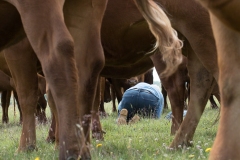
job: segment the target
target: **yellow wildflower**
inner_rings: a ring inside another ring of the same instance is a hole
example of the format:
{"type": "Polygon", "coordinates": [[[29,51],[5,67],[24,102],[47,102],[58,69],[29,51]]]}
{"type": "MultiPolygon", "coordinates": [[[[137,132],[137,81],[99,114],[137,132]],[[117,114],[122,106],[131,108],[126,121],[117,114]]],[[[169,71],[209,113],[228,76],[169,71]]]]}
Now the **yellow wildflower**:
{"type": "Polygon", "coordinates": [[[40,160],[40,158],[38,157],[36,157],[35,160],[40,160]]]}
{"type": "Polygon", "coordinates": [[[97,148],[102,146],[102,144],[97,144],[96,146],[97,148]]]}
{"type": "Polygon", "coordinates": [[[190,155],[187,157],[192,158],[194,157],[194,155],[190,155]]]}
{"type": "Polygon", "coordinates": [[[204,151],[206,152],[210,152],[212,148],[208,148],[204,151]]]}

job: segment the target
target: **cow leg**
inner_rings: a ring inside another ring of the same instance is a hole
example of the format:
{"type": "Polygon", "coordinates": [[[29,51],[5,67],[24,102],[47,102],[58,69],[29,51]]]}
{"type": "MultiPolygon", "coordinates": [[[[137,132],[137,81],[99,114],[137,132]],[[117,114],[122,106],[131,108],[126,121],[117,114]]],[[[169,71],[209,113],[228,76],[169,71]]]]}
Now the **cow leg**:
{"type": "Polygon", "coordinates": [[[36,142],[35,119],[35,113],[37,102],[37,92],[38,90],[36,70],[37,59],[31,48],[31,47],[28,43],[27,38],[19,43],[5,50],[5,57],[12,75],[16,88],[22,112],[23,118],[23,123],[21,136],[18,151],[25,151],[32,150],[36,148],[36,142]]]}
{"type": "Polygon", "coordinates": [[[214,99],[213,95],[211,95],[209,99],[209,100],[211,104],[211,108],[214,109],[218,109],[218,107],[214,99]]]}
{"type": "MultiPolygon", "coordinates": [[[[77,158],[80,155],[82,159],[86,159],[90,157],[90,153],[89,150],[84,143],[84,137],[80,126],[78,111],[77,112],[78,104],[77,99],[78,85],[77,71],[74,56],[74,47],[73,40],[64,22],[63,11],[63,7],[64,1],[62,0],[58,1],[52,0],[42,2],[38,0],[34,1],[25,0],[19,1],[9,1],[16,7],[20,14],[26,34],[41,63],[44,74],[49,87],[51,90],[57,108],[59,120],[59,138],[59,159],[77,158]]],[[[26,141],[25,135],[21,139],[20,149],[27,145],[23,142],[26,141]]],[[[77,11],[82,12],[81,8],[77,11]]],[[[25,121],[25,117],[23,117],[23,121],[25,121]]]]}
{"type": "Polygon", "coordinates": [[[47,102],[46,101],[44,95],[41,95],[38,100],[37,107],[37,111],[35,111],[39,114],[37,114],[38,120],[40,123],[45,124],[46,124],[47,120],[46,114],[45,111],[47,106],[47,102]]]}
{"type": "Polygon", "coordinates": [[[89,1],[85,0],[83,1],[75,0],[73,1],[66,1],[64,8],[64,12],[71,14],[65,16],[65,21],[68,27],[69,26],[69,30],[73,37],[75,44],[75,56],[77,64],[79,80],[79,92],[78,96],[80,108],[80,117],[82,125],[86,140],[85,141],[88,145],[90,142],[90,137],[91,111],[95,97],[96,91],[99,75],[104,65],[104,55],[102,47],[100,40],[100,29],[102,20],[106,6],[108,0],[95,0],[89,1]],[[84,11],[79,14],[79,10],[84,11]],[[72,27],[77,26],[79,27],[72,27]]]}
{"type": "Polygon", "coordinates": [[[111,93],[112,103],[113,105],[112,112],[116,112],[117,111],[116,106],[115,100],[116,98],[116,93],[114,88],[112,84],[110,84],[111,93]]]}
{"type": "Polygon", "coordinates": [[[173,117],[172,117],[171,134],[171,135],[175,135],[181,124],[183,120],[184,101],[184,84],[179,84],[174,82],[176,88],[174,88],[168,89],[168,94],[171,105],[172,113],[173,117]]]}
{"type": "Polygon", "coordinates": [[[171,135],[174,135],[177,131],[181,124],[183,120],[184,101],[184,93],[185,89],[184,85],[184,81],[178,81],[177,75],[174,75],[168,78],[161,78],[161,81],[164,87],[166,88],[171,105],[172,115],[173,113],[172,122],[171,131],[171,135]]]}
{"type": "Polygon", "coordinates": [[[9,122],[8,111],[9,105],[10,103],[11,91],[3,91],[2,94],[1,98],[2,108],[3,113],[2,118],[2,123],[7,123],[9,122]]]}
{"type": "Polygon", "coordinates": [[[6,102],[6,111],[5,109],[6,113],[5,113],[7,118],[7,122],[5,123],[8,123],[9,122],[8,111],[10,104],[11,95],[12,91],[10,90],[7,91],[6,102]]]}
{"type": "Polygon", "coordinates": [[[103,135],[104,131],[103,133],[102,128],[100,121],[99,113],[100,97],[100,81],[102,80],[99,80],[97,87],[96,96],[93,107],[91,112],[92,120],[92,138],[94,138],[98,140],[102,140],[104,139],[103,135]]]}
{"type": "Polygon", "coordinates": [[[165,110],[168,109],[167,98],[167,92],[163,86],[162,84],[162,92],[164,100],[164,108],[165,110]]]}
{"type": "Polygon", "coordinates": [[[115,89],[115,94],[117,98],[118,104],[121,102],[123,94],[122,89],[119,85],[120,84],[115,83],[115,78],[113,81],[114,91],[115,89]]]}
{"type": "MultiPolygon", "coordinates": [[[[221,96],[221,103],[220,120],[216,138],[215,139],[210,155],[209,159],[213,160],[218,159],[218,160],[233,159],[240,159],[240,155],[238,152],[240,148],[240,144],[238,141],[240,138],[240,128],[239,124],[240,118],[240,111],[239,107],[240,99],[240,87],[238,84],[240,79],[239,70],[240,66],[239,59],[240,47],[238,42],[240,41],[240,33],[230,29],[221,22],[213,15],[211,15],[211,20],[217,47],[218,51],[219,77],[219,88],[221,96]]],[[[234,12],[237,13],[238,9],[234,12]]],[[[239,10],[239,4],[238,7],[239,10]]]]}
{"type": "MultiPolygon", "coordinates": [[[[186,59],[179,67],[175,73],[169,77],[160,77],[162,85],[163,85],[166,90],[168,94],[171,105],[172,112],[173,114],[171,130],[171,134],[174,135],[178,129],[182,122],[183,118],[184,98],[185,89],[185,85],[187,73],[185,73],[186,69],[186,59]]],[[[163,72],[165,68],[165,64],[162,60],[162,58],[160,54],[158,53],[151,56],[151,58],[157,71],[159,75],[163,72]]]]}
{"type": "Polygon", "coordinates": [[[188,55],[188,70],[190,78],[190,101],[188,106],[188,110],[187,114],[180,127],[176,134],[174,139],[170,146],[172,148],[177,148],[179,145],[183,146],[187,146],[191,145],[190,141],[192,141],[193,137],[195,131],[201,116],[205,108],[207,102],[214,86],[215,85],[215,81],[212,75],[205,68],[194,53],[190,46],[186,41],[184,45],[188,45],[187,46],[189,50],[188,55]]]}
{"type": "Polygon", "coordinates": [[[52,96],[52,94],[50,90],[48,90],[47,93],[48,100],[48,104],[51,110],[51,114],[52,120],[51,125],[49,129],[48,136],[46,140],[48,141],[46,142],[54,142],[56,141],[55,145],[56,147],[57,148],[59,144],[59,131],[58,127],[59,129],[58,117],[57,110],[54,100],[52,96]]]}
{"type": "Polygon", "coordinates": [[[19,112],[20,116],[19,123],[22,124],[22,120],[23,122],[22,118],[23,119],[22,117],[22,113],[20,105],[18,98],[17,92],[15,91],[13,91],[14,97],[17,103],[17,105],[19,112]]]}
{"type": "Polygon", "coordinates": [[[7,91],[2,91],[1,95],[1,99],[2,111],[2,123],[7,123],[6,120],[7,122],[7,118],[5,114],[6,113],[5,109],[6,111],[6,99],[7,91]]]}
{"type": "MultiPolygon", "coordinates": [[[[105,93],[104,95],[105,91],[105,79],[104,77],[100,77],[100,83],[97,84],[99,85],[98,88],[100,87],[100,89],[101,90],[97,91],[95,102],[98,100],[97,97],[98,99],[97,95],[99,91],[100,93],[100,101],[99,108],[99,112],[102,117],[106,117],[107,115],[107,114],[104,107],[104,99],[105,93]]],[[[95,109],[95,105],[94,103],[94,107],[95,109]]]]}

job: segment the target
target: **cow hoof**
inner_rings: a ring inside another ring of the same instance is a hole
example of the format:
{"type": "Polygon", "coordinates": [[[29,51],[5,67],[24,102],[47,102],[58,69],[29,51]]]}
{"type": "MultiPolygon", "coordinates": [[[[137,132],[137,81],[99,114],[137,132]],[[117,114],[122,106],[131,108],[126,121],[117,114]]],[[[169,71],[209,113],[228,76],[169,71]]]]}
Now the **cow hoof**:
{"type": "Polygon", "coordinates": [[[36,146],[34,145],[30,145],[25,148],[18,148],[17,152],[30,152],[37,151],[38,150],[36,146]]]}
{"type": "Polygon", "coordinates": [[[92,135],[93,140],[94,139],[103,141],[104,140],[104,136],[102,135],[106,134],[106,132],[102,130],[103,131],[93,132],[92,135]]]}
{"type": "Polygon", "coordinates": [[[77,156],[73,155],[68,157],[68,158],[65,159],[70,160],[91,160],[91,156],[89,152],[90,151],[85,151],[85,152],[80,155],[82,156],[77,156]]]}
{"type": "Polygon", "coordinates": [[[37,151],[38,150],[36,146],[34,145],[29,145],[27,148],[27,152],[37,151]]]}
{"type": "Polygon", "coordinates": [[[54,143],[55,141],[55,137],[47,137],[46,141],[49,143],[54,143]]]}
{"type": "Polygon", "coordinates": [[[170,151],[172,149],[177,149],[175,150],[180,149],[187,147],[192,147],[193,145],[192,141],[189,142],[188,142],[174,143],[174,142],[170,145],[169,149],[170,147],[170,151]]]}
{"type": "Polygon", "coordinates": [[[80,160],[80,157],[76,157],[78,158],[74,157],[71,156],[66,159],[68,160],[80,160]]]}

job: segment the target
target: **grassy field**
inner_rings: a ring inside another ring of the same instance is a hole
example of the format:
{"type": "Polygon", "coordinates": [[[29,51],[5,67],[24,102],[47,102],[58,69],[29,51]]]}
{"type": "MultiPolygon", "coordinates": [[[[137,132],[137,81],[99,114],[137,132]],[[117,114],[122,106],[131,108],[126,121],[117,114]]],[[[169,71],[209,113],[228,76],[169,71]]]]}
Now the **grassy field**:
{"type": "MultiPolygon", "coordinates": [[[[197,159],[207,159],[210,153],[204,150],[211,147],[216,134],[217,126],[214,122],[218,114],[218,110],[213,110],[208,107],[206,109],[196,131],[193,142],[194,146],[177,150],[179,151],[170,151],[166,148],[171,142],[174,136],[170,136],[170,130],[171,122],[164,118],[169,110],[164,113],[161,118],[157,120],[151,119],[141,119],[141,121],[133,125],[119,126],[116,123],[117,113],[111,113],[111,103],[107,103],[106,108],[109,116],[101,121],[104,129],[106,131],[105,140],[101,141],[92,140],[91,152],[93,160],[137,160],[141,159],[146,160],[163,160],[168,159],[174,160],[197,159]]],[[[10,123],[6,125],[0,123],[0,160],[47,160],[58,159],[58,152],[54,148],[54,144],[50,144],[45,141],[50,123],[46,125],[36,125],[37,133],[37,144],[38,150],[30,153],[16,153],[19,141],[21,131],[21,127],[19,124],[19,112],[15,117],[13,114],[13,107],[10,107],[10,123]]],[[[49,109],[47,116],[50,117],[49,109]]]]}

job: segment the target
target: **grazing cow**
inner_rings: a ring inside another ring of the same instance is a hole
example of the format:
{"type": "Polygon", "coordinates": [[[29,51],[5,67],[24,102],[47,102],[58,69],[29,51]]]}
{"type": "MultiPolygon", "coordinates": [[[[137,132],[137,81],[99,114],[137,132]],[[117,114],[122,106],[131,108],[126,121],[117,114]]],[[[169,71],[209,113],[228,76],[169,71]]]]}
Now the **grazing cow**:
{"type": "MultiPolygon", "coordinates": [[[[56,117],[57,126],[58,138],[56,145],[59,146],[59,159],[77,159],[80,155],[82,160],[90,158],[90,153],[86,144],[90,143],[89,131],[90,125],[89,120],[90,110],[93,104],[95,98],[96,88],[98,80],[98,76],[104,64],[104,59],[102,47],[100,41],[100,31],[101,21],[107,4],[107,0],[78,1],[78,0],[55,1],[51,0],[47,1],[31,1],[25,0],[21,1],[15,1],[7,0],[6,2],[0,1],[0,5],[9,5],[8,2],[15,6],[20,15],[23,25],[24,30],[32,47],[40,61],[52,96],[56,107],[52,108],[56,117]],[[78,77],[81,77],[81,81],[78,81],[78,77]],[[82,133],[82,128],[85,136],[82,133]],[[79,115],[81,120],[79,122],[79,115]]],[[[18,151],[31,150],[35,149],[36,143],[36,136],[34,124],[34,107],[37,103],[37,92],[36,57],[27,41],[22,41],[17,44],[13,44],[22,36],[16,36],[18,31],[13,28],[14,32],[1,44],[1,49],[12,44],[11,48],[5,49],[5,55],[15,83],[23,113],[23,127],[18,151]],[[28,103],[24,102],[28,99],[28,103]]],[[[179,51],[181,44],[170,24],[169,20],[161,8],[156,5],[153,1],[147,1],[135,0],[135,2],[150,24],[150,28],[158,40],[157,44],[162,52],[165,60],[172,65],[167,69],[173,71],[181,60],[181,55],[179,51]],[[157,20],[154,18],[157,13],[159,16],[157,20]],[[174,56],[167,56],[170,54],[174,56]]],[[[18,13],[9,21],[0,21],[6,23],[0,27],[16,24],[15,18],[20,22],[18,13]]],[[[7,16],[0,18],[5,19],[13,9],[17,13],[14,7],[8,10],[2,7],[7,16]]],[[[4,32],[9,33],[12,31],[6,30],[2,33],[0,32],[1,38],[4,32]]],[[[140,54],[141,57],[146,54],[140,54]]]]}
{"type": "Polygon", "coordinates": [[[240,155],[238,151],[240,150],[240,144],[238,141],[240,137],[239,130],[240,132],[240,127],[238,123],[240,119],[239,115],[240,111],[239,106],[240,98],[239,96],[240,90],[238,86],[240,76],[239,75],[239,59],[240,47],[239,43],[240,39],[240,15],[239,13],[240,5],[239,1],[229,0],[216,1],[206,0],[198,0],[203,6],[207,8],[210,14],[212,26],[217,48],[218,54],[219,80],[219,88],[221,96],[221,112],[220,121],[217,133],[217,135],[212,148],[209,159],[213,160],[218,159],[218,160],[233,159],[240,159],[240,155]]]}

